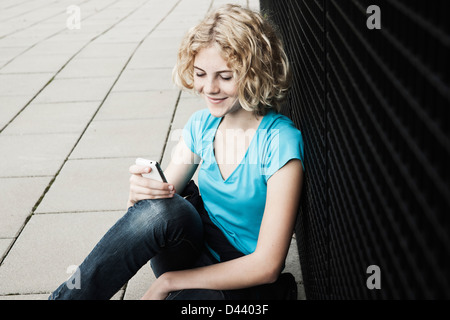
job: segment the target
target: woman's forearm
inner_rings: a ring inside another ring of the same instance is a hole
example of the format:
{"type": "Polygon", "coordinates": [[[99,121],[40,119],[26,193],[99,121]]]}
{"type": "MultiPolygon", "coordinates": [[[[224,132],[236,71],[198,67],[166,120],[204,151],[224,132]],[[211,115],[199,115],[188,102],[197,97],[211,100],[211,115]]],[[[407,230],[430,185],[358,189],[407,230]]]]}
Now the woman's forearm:
{"type": "Polygon", "coordinates": [[[270,261],[264,261],[263,257],[259,257],[255,254],[251,254],[246,256],[229,261],[208,266],[187,270],[168,272],[162,276],[165,283],[167,291],[170,292],[185,289],[202,289],[225,290],[229,290],[245,288],[268,283],[276,281],[278,274],[277,268],[271,266],[270,261]]]}

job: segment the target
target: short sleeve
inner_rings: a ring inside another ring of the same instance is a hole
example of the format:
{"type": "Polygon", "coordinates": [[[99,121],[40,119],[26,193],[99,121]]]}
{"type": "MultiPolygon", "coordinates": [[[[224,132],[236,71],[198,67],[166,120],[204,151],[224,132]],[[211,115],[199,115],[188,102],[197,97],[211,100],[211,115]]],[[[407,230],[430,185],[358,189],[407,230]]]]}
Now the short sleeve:
{"type": "Polygon", "coordinates": [[[197,111],[191,116],[185,125],[183,129],[182,135],[185,143],[188,148],[195,154],[199,155],[200,149],[198,148],[199,140],[201,137],[201,126],[202,120],[201,122],[203,111],[197,111]]]}
{"type": "Polygon", "coordinates": [[[304,146],[301,132],[293,126],[288,126],[286,127],[271,129],[267,137],[267,142],[263,159],[262,169],[266,182],[267,182],[270,177],[292,159],[299,159],[303,163],[303,150],[304,146]]]}

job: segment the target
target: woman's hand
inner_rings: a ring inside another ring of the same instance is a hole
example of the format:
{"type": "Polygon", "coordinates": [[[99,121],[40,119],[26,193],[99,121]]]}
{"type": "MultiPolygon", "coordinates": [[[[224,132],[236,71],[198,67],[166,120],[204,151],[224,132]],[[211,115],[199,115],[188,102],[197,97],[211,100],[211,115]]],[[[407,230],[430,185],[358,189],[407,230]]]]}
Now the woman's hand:
{"type": "Polygon", "coordinates": [[[142,300],[162,300],[166,299],[170,292],[168,278],[165,276],[168,274],[163,274],[153,282],[153,283],[141,299],[142,300]]]}
{"type": "Polygon", "coordinates": [[[137,202],[141,200],[150,199],[157,199],[172,198],[176,191],[174,186],[169,183],[165,183],[155,180],[143,177],[142,178],[142,174],[149,173],[152,169],[149,167],[134,165],[130,166],[129,171],[131,173],[130,182],[130,187],[128,203],[128,207],[132,206],[137,202]]]}

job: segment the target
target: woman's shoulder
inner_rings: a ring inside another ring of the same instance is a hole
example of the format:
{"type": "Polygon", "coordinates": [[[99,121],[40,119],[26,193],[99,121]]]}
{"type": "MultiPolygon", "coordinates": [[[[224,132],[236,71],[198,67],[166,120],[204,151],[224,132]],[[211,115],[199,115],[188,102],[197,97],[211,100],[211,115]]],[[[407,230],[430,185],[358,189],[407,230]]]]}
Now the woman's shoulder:
{"type": "Polygon", "coordinates": [[[271,112],[265,116],[268,117],[265,128],[268,132],[270,136],[275,135],[279,136],[280,134],[284,138],[290,139],[295,138],[302,141],[302,135],[300,130],[296,126],[292,120],[286,116],[280,113],[275,112],[271,112]]]}
{"type": "Polygon", "coordinates": [[[191,115],[190,120],[191,121],[196,121],[200,122],[202,127],[206,127],[217,121],[221,119],[212,116],[208,108],[204,108],[196,111],[191,115]]]}
{"type": "Polygon", "coordinates": [[[198,130],[203,131],[209,129],[209,127],[211,127],[214,122],[215,117],[214,119],[211,114],[207,108],[203,109],[201,109],[196,111],[192,114],[191,115],[187,123],[186,124],[185,128],[189,128],[198,130]]]}
{"type": "Polygon", "coordinates": [[[212,115],[210,114],[208,109],[206,108],[195,111],[190,117],[190,120],[200,120],[208,118],[208,117],[212,115]]]}
{"type": "Polygon", "coordinates": [[[301,132],[295,125],[291,119],[279,113],[271,112],[266,120],[264,128],[268,131],[262,133],[261,145],[262,165],[262,171],[267,180],[277,171],[287,163],[290,159],[299,159],[303,162],[304,146],[301,132]]]}

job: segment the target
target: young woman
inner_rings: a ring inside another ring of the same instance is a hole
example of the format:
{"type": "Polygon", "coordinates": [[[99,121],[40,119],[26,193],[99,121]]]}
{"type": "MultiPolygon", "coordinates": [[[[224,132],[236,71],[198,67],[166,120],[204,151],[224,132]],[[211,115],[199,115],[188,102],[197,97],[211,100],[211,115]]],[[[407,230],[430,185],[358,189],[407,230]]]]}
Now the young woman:
{"type": "Polygon", "coordinates": [[[277,113],[289,87],[289,65],[281,42],[271,26],[259,13],[234,5],[226,5],[211,13],[185,36],[180,48],[174,74],[175,82],[185,89],[192,90],[204,97],[207,108],[193,114],[184,129],[170,163],[164,172],[168,184],[142,177],[150,168],[134,165],[130,167],[130,189],[128,211],[107,233],[79,267],[81,289],[71,289],[64,283],[51,295],[49,299],[110,299],[149,259],[156,278],[142,299],[261,299],[264,285],[276,282],[283,268],[291,239],[298,206],[303,176],[302,160],[303,148],[301,133],[288,118],[277,113]],[[198,179],[201,196],[191,179],[201,161],[198,179]]]}

